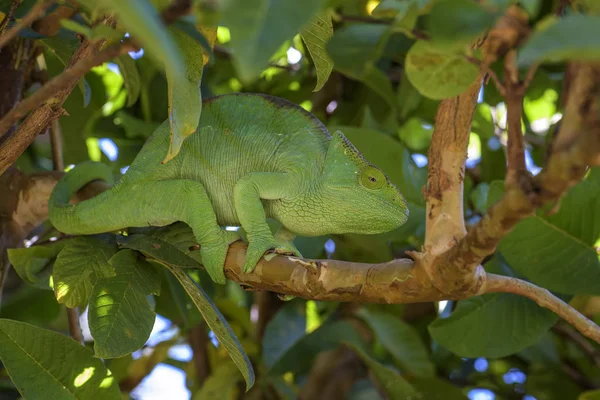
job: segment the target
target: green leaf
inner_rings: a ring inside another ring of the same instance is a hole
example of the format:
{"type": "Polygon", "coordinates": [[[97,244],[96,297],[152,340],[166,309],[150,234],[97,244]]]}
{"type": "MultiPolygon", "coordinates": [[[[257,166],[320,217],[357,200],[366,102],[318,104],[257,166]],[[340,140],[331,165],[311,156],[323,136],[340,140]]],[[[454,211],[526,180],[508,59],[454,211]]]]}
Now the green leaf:
{"type": "Polygon", "coordinates": [[[43,245],[37,245],[26,248],[8,249],[8,257],[10,262],[21,279],[30,284],[42,288],[49,288],[49,277],[44,272],[51,262],[70,240],[60,240],[43,245]]]}
{"type": "Polygon", "coordinates": [[[137,253],[131,250],[121,250],[108,261],[115,269],[115,276],[98,280],[93,289],[89,305],[88,320],[91,333],[94,338],[94,348],[96,356],[102,358],[117,358],[133,352],[142,347],[147,340],[153,328],[156,316],[147,300],[148,295],[160,293],[160,278],[150,263],[137,259],[137,253]]]}
{"type": "Polygon", "coordinates": [[[88,39],[91,35],[91,29],[87,26],[82,25],[78,23],[75,21],[67,19],[61,19],[60,21],[60,25],[66,29],[82,35],[88,39]]]}
{"type": "Polygon", "coordinates": [[[460,388],[447,381],[435,378],[413,378],[409,381],[411,385],[420,396],[420,399],[427,400],[467,400],[469,399],[460,388]]]}
{"type": "Polygon", "coordinates": [[[426,22],[426,30],[429,34],[434,42],[441,44],[455,46],[469,43],[473,41],[493,25],[501,13],[488,11],[483,5],[469,0],[445,0],[436,2],[429,13],[426,22]]]}
{"type": "Polygon", "coordinates": [[[363,361],[372,372],[377,382],[390,400],[406,400],[417,394],[414,388],[403,378],[395,371],[378,362],[363,349],[355,344],[349,343],[343,343],[352,349],[363,361]]]}
{"type": "MultiPolygon", "coordinates": [[[[563,294],[600,294],[600,261],[594,246],[600,232],[600,186],[592,180],[588,179],[570,189],[561,201],[561,207],[555,215],[544,216],[543,212],[520,222],[500,243],[499,248],[509,264],[520,273],[537,284],[563,294]]],[[[501,197],[503,190],[502,182],[494,182],[490,187],[487,204],[491,204],[501,197]]]]}
{"type": "Polygon", "coordinates": [[[177,278],[203,316],[207,324],[219,341],[227,350],[229,355],[244,377],[246,384],[247,391],[254,385],[255,377],[252,365],[246,353],[228,323],[212,301],[200,287],[180,268],[166,264],[162,264],[177,278]]]}
{"type": "Polygon", "coordinates": [[[0,358],[11,379],[23,397],[29,399],[93,399],[97,398],[121,400],[121,395],[117,383],[101,361],[93,356],[92,352],[69,337],[24,323],[0,318],[0,358]]]}
{"type": "Polygon", "coordinates": [[[199,391],[194,394],[191,400],[197,400],[226,399],[226,400],[238,398],[240,394],[237,383],[241,380],[241,376],[235,364],[229,361],[218,365],[215,369],[202,384],[199,391]]]}
{"type": "Polygon", "coordinates": [[[488,198],[489,188],[490,190],[490,185],[484,182],[476,186],[472,192],[470,196],[476,211],[482,214],[487,211],[488,198]]]}
{"type": "Polygon", "coordinates": [[[115,113],[116,118],[115,122],[118,126],[122,126],[124,128],[126,137],[132,139],[148,139],[161,124],[157,122],[149,122],[138,118],[123,110],[120,110],[115,113]]]}
{"type": "Polygon", "coordinates": [[[475,65],[464,58],[461,54],[457,53],[445,52],[424,41],[417,41],[410,49],[407,55],[405,67],[407,76],[410,81],[421,94],[432,99],[439,100],[456,96],[460,94],[472,84],[473,84],[479,73],[479,68],[475,65]]]}
{"type": "Polygon", "coordinates": [[[285,304],[268,323],[263,336],[263,361],[268,368],[272,367],[281,357],[303,337],[306,335],[306,312],[305,301],[297,299],[285,304]]]}
{"type": "Polygon", "coordinates": [[[415,151],[426,151],[429,147],[433,132],[433,126],[426,124],[418,117],[413,117],[408,120],[402,125],[398,131],[398,137],[411,149],[415,151]]]}
{"type": "Polygon", "coordinates": [[[313,92],[319,91],[327,81],[330,74],[333,68],[333,61],[326,51],[326,44],[333,34],[333,27],[331,13],[329,11],[316,14],[310,22],[301,29],[301,36],[313,61],[315,67],[317,78],[317,82],[313,92]]]}
{"type": "Polygon", "coordinates": [[[167,162],[177,155],[185,139],[195,132],[199,124],[202,106],[201,83],[204,65],[203,46],[185,32],[175,27],[170,27],[169,30],[174,41],[177,45],[184,59],[185,77],[181,78],[175,71],[167,70],[169,104],[170,146],[163,163],[167,162]]]}
{"type": "Polygon", "coordinates": [[[427,350],[421,338],[415,329],[394,315],[381,311],[364,308],[357,312],[357,315],[364,320],[374,332],[377,338],[381,343],[393,356],[398,363],[402,366],[404,370],[418,376],[427,377],[431,377],[435,375],[435,366],[431,361],[427,350]]]}
{"type": "Polygon", "coordinates": [[[518,53],[517,62],[518,66],[526,66],[533,63],[545,61],[556,62],[566,60],[600,60],[600,16],[574,14],[566,16],[549,25],[544,24],[544,28],[533,33],[518,53]]]}
{"type": "Polygon", "coordinates": [[[600,389],[596,389],[598,390],[592,390],[581,393],[581,394],[578,398],[578,400],[600,400],[600,389]]]}
{"type": "Polygon", "coordinates": [[[534,344],[548,331],[558,318],[555,314],[548,310],[540,307],[533,301],[518,295],[502,293],[504,294],[489,294],[460,301],[450,317],[437,319],[429,325],[429,331],[433,339],[446,348],[459,356],[472,358],[481,357],[502,357],[513,354],[534,344]]]}
{"type": "Polygon", "coordinates": [[[385,73],[375,66],[371,66],[367,71],[361,80],[368,87],[383,98],[392,109],[395,114],[396,100],[396,96],[392,88],[390,80],[385,73]]]}
{"type": "Polygon", "coordinates": [[[164,65],[166,70],[171,74],[184,77],[183,59],[177,47],[158,15],[156,9],[149,4],[146,0],[131,0],[127,1],[117,0],[101,0],[101,4],[107,7],[119,17],[119,22],[142,46],[148,53],[160,66],[164,65]]]}
{"type": "MultiPolygon", "coordinates": [[[[64,67],[68,65],[73,55],[79,46],[79,41],[76,35],[72,32],[62,29],[55,36],[42,38],[38,40],[46,46],[47,50],[54,54],[64,67]]],[[[91,98],[91,91],[90,86],[86,83],[85,78],[79,80],[78,85],[82,95],[84,108],[88,106],[91,98]]]]}
{"type": "Polygon", "coordinates": [[[53,269],[54,290],[58,302],[62,303],[71,308],[86,305],[90,297],[92,290],[98,279],[103,278],[108,278],[115,275],[114,268],[107,262],[116,252],[116,246],[100,239],[91,237],[78,237],[68,242],[57,257],[53,269]]]}
{"type": "Polygon", "coordinates": [[[127,53],[113,60],[117,64],[123,78],[124,84],[128,97],[126,105],[127,107],[131,107],[139,99],[141,84],[140,75],[134,60],[127,53]]]}
{"type": "Polygon", "coordinates": [[[379,24],[353,24],[337,30],[327,44],[327,51],[333,60],[335,68],[344,74],[361,81],[371,69],[374,68],[374,64],[380,57],[391,33],[390,29],[387,26],[379,24]]]}
{"type": "Polygon", "coordinates": [[[312,366],[314,359],[320,352],[338,348],[342,341],[362,346],[364,342],[351,323],[344,321],[338,321],[331,323],[326,323],[322,325],[314,331],[298,340],[284,355],[280,357],[270,369],[270,372],[274,374],[282,374],[286,372],[291,372],[297,374],[302,374],[308,372],[312,366]]]}
{"type": "Polygon", "coordinates": [[[221,24],[229,28],[231,35],[231,46],[234,64],[236,65],[242,83],[249,83],[256,78],[267,65],[270,58],[286,40],[292,39],[314,16],[323,9],[324,0],[307,0],[300,2],[292,0],[231,0],[223,3],[221,14],[222,20],[221,24]]]}
{"type": "Polygon", "coordinates": [[[376,17],[393,18],[399,20],[405,17],[412,7],[416,7],[420,11],[432,1],[430,0],[382,0],[372,12],[372,16],[376,17]]]}

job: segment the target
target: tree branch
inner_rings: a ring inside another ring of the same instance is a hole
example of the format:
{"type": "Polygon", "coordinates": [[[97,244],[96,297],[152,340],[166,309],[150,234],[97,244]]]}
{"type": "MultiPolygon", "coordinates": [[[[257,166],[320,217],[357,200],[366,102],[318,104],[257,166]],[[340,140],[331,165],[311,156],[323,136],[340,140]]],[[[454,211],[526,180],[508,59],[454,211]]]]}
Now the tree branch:
{"type": "Polygon", "coordinates": [[[23,29],[30,26],[34,21],[42,16],[50,5],[51,5],[56,1],[52,0],[41,0],[36,3],[26,15],[22,19],[0,36],[0,50],[11,40],[23,29]]]}
{"type": "Polygon", "coordinates": [[[480,294],[500,292],[517,294],[528,298],[534,301],[540,306],[550,310],[572,325],[583,334],[600,344],[600,327],[586,317],[578,311],[554,295],[549,291],[528,282],[520,279],[493,274],[487,274],[486,284],[481,289],[480,294]]]}

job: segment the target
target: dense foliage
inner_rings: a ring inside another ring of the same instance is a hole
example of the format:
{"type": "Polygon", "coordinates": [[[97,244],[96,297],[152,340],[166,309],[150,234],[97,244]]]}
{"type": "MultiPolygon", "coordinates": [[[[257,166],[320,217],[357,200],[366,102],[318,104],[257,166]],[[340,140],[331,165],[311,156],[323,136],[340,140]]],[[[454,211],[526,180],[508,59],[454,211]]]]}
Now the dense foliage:
{"type": "MultiPolygon", "coordinates": [[[[322,302],[302,299],[282,300],[272,293],[247,291],[231,280],[224,286],[213,284],[203,270],[191,230],[184,224],[81,237],[61,237],[48,221],[30,233],[24,247],[9,250],[8,256],[17,275],[5,289],[0,316],[0,358],[2,366],[0,397],[114,399],[133,391],[158,364],[182,370],[193,399],[223,398],[310,399],[336,395],[354,399],[600,399],[600,359],[600,347],[530,299],[500,292],[458,301],[397,305],[322,302]],[[83,325],[89,328],[84,347],[68,337],[64,306],[84,310],[83,325]],[[171,333],[148,341],[158,315],[167,321],[171,333]],[[172,349],[190,344],[193,357],[178,358],[172,349]]],[[[130,35],[140,49],[93,68],[69,95],[59,120],[65,167],[90,159],[111,165],[116,177],[124,173],[154,129],[171,115],[182,127],[197,121],[200,109],[198,82],[202,98],[233,92],[258,92],[286,98],[316,115],[332,131],[339,128],[369,160],[381,167],[404,194],[410,210],[408,224],[386,235],[340,235],[295,240],[304,257],[378,263],[401,257],[424,246],[426,206],[423,189],[427,181],[428,152],[440,100],[460,95],[479,77],[483,50],[475,45],[516,2],[532,33],[519,47],[516,61],[524,75],[531,64],[541,63],[524,97],[522,118],[528,170],[536,174],[544,165],[565,104],[561,97],[569,59],[597,58],[600,53],[600,9],[595,1],[509,0],[277,0],[193,1],[192,12],[165,25],[161,20],[170,0],[79,1],[79,10],[61,21],[61,30],[49,37],[32,27],[21,30],[19,40],[37,48],[36,69],[44,72],[46,81],[62,73],[82,41],[109,37],[109,45],[130,35]],[[106,11],[117,15],[116,29],[96,22],[106,11]],[[203,51],[208,61],[202,70],[203,51]]],[[[554,293],[600,323],[600,219],[600,170],[596,167],[562,199],[559,211],[545,209],[519,223],[483,265],[488,272],[524,278],[554,293]]],[[[481,90],[471,128],[464,184],[464,215],[468,225],[476,223],[503,193],[506,170],[506,101],[491,80],[481,90]]],[[[44,134],[28,147],[15,164],[22,172],[34,173],[54,168],[50,143],[44,134]]],[[[12,16],[19,22],[37,3],[32,0],[22,0],[12,16]]],[[[194,127],[174,132],[174,143],[193,133],[194,127]]],[[[499,59],[489,67],[502,77],[503,61],[499,59]]],[[[0,0],[0,9],[6,16],[14,2],[0,0]]],[[[41,86],[31,78],[25,96],[41,86]]],[[[179,148],[173,143],[170,155],[175,156],[179,148]]]]}

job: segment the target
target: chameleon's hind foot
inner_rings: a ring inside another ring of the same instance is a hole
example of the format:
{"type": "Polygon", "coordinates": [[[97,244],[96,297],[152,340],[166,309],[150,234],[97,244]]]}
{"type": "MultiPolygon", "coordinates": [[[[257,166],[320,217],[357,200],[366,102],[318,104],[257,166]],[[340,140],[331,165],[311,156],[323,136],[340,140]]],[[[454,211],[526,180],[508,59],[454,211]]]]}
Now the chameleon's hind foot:
{"type": "Polygon", "coordinates": [[[246,254],[246,260],[243,268],[243,272],[248,273],[253,271],[260,260],[264,255],[267,262],[273,257],[272,253],[302,257],[300,253],[291,241],[279,241],[273,238],[254,238],[249,241],[248,248],[246,254]]]}

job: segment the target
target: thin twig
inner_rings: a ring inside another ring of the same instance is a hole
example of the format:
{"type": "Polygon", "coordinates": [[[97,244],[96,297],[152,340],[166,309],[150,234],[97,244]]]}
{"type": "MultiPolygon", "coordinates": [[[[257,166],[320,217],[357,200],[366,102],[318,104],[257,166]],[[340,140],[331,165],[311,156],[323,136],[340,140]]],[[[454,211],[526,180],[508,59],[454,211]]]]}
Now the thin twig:
{"type": "MultiPolygon", "coordinates": [[[[62,151],[62,144],[60,128],[58,120],[56,119],[52,121],[50,131],[50,137],[53,165],[53,169],[56,171],[64,171],[64,165],[62,151]]],[[[69,331],[70,336],[81,344],[83,345],[84,343],[81,327],[79,323],[79,311],[77,307],[73,308],[66,308],[69,331]]]]}
{"type": "Polygon", "coordinates": [[[492,274],[488,274],[486,282],[479,294],[492,293],[511,293],[520,295],[528,298],[534,301],[540,306],[550,310],[575,327],[579,332],[600,344],[600,327],[586,317],[578,311],[554,295],[549,291],[526,281],[515,278],[492,274]]]}
{"type": "Polygon", "coordinates": [[[101,64],[113,58],[136,49],[129,41],[109,46],[104,50],[92,56],[81,58],[30,96],[18,104],[6,115],[0,121],[0,133],[5,132],[29,111],[36,109],[36,111],[29,115],[14,134],[0,148],[0,174],[13,164],[22,153],[33,141],[38,134],[46,128],[48,123],[53,119],[60,117],[65,112],[60,106],[68,94],[80,79],[93,67],[101,64]]]}
{"type": "Polygon", "coordinates": [[[44,14],[48,7],[54,3],[54,0],[41,0],[36,3],[31,9],[24,17],[12,27],[5,32],[0,38],[0,49],[3,47],[12,39],[23,29],[30,26],[35,20],[39,18],[44,14]]]}
{"type": "Polygon", "coordinates": [[[593,362],[600,368],[600,349],[599,349],[588,341],[584,336],[569,325],[565,324],[558,324],[553,327],[553,331],[567,340],[572,342],[593,362]]]}
{"type": "MultiPolygon", "coordinates": [[[[525,185],[529,183],[529,175],[526,167],[525,158],[525,146],[521,122],[523,111],[523,100],[525,92],[525,88],[523,84],[520,80],[516,66],[516,52],[512,50],[506,54],[504,67],[505,73],[505,86],[506,92],[505,96],[507,111],[507,129],[508,133],[507,154],[507,159],[508,163],[506,177],[506,185],[525,185]]],[[[525,186],[525,190],[530,189],[525,186]]]]}
{"type": "Polygon", "coordinates": [[[530,66],[528,70],[525,78],[522,83],[524,89],[527,89],[530,85],[535,76],[535,74],[539,66],[539,63],[535,63],[530,66]]]}
{"type": "Polygon", "coordinates": [[[8,12],[0,24],[0,37],[2,36],[8,24],[13,17],[14,13],[18,7],[20,3],[20,0],[13,0],[11,4],[11,6],[8,12]]]}
{"type": "Polygon", "coordinates": [[[465,59],[470,62],[476,65],[492,79],[497,89],[502,96],[506,96],[506,90],[504,85],[496,73],[496,72],[491,69],[489,65],[482,61],[474,57],[468,55],[464,55],[465,59]]]}

